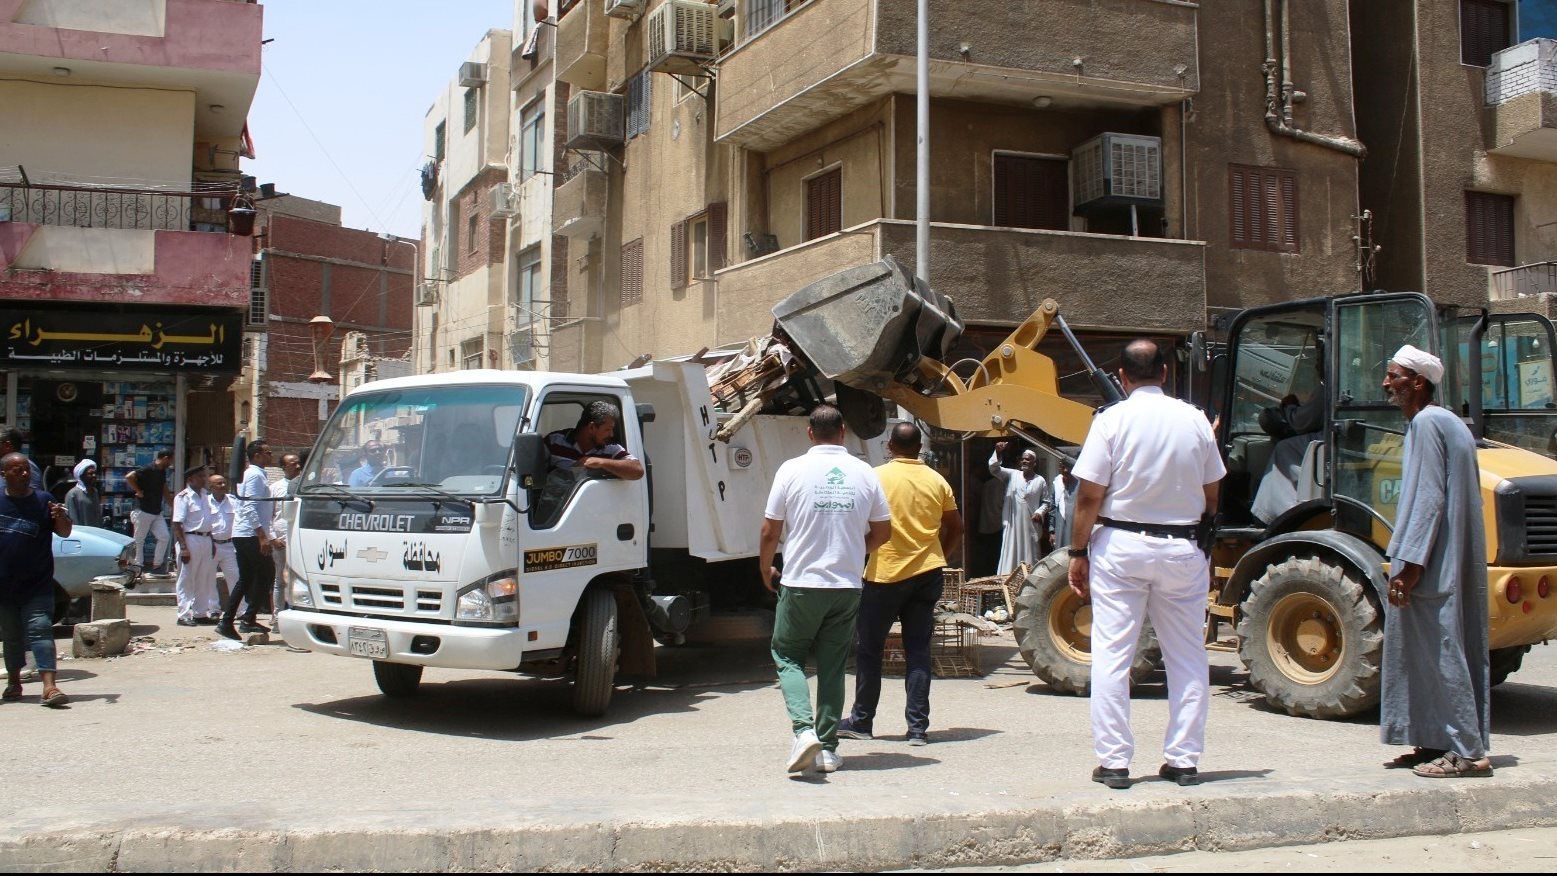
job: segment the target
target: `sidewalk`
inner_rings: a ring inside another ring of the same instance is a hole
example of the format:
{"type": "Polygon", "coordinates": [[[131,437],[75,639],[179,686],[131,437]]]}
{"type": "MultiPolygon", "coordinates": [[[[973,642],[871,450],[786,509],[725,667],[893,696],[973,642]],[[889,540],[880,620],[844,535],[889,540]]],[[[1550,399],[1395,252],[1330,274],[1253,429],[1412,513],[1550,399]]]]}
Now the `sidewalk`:
{"type": "Polygon", "coordinates": [[[936,680],[931,746],[910,749],[901,735],[902,688],[888,684],[875,742],[844,742],[845,769],[829,777],[788,778],[781,767],[788,748],[783,706],[763,647],[665,649],[657,685],[620,690],[606,719],[585,722],[568,714],[566,684],[489,673],[429,671],[418,699],[392,702],[377,695],[367,663],[265,646],[228,654],[209,650],[209,631],[172,627],[171,609],[138,606],[131,613],[165,650],[108,661],[68,661],[61,682],[77,701],[67,713],[40,709],[29,700],[0,707],[12,739],[48,739],[47,756],[11,759],[7,798],[32,802],[0,827],[0,869],[177,870],[208,869],[855,869],[968,866],[1246,848],[1557,824],[1557,649],[1536,649],[1524,670],[1494,693],[1494,779],[1437,781],[1379,768],[1394,751],[1379,745],[1373,716],[1350,722],[1309,721],[1266,712],[1231,655],[1213,655],[1214,696],[1202,787],[1180,788],[1155,779],[1166,707],[1161,685],[1147,685],[1136,708],[1137,787],[1118,793],[1093,784],[1086,700],[1050,694],[1025,671],[1009,640],[985,648],[998,668],[985,679],[936,680]]]}

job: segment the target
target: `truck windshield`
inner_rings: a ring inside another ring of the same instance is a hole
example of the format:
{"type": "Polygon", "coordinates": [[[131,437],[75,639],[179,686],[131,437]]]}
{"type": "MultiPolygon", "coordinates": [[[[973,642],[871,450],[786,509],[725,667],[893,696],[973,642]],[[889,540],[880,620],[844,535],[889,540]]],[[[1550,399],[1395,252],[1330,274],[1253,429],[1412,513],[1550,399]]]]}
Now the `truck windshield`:
{"type": "Polygon", "coordinates": [[[500,489],[529,389],[512,385],[430,387],[354,393],[339,406],[323,430],[303,472],[300,494],[340,493],[344,487],[354,494],[394,494],[430,490],[469,495],[491,495],[500,489]]]}

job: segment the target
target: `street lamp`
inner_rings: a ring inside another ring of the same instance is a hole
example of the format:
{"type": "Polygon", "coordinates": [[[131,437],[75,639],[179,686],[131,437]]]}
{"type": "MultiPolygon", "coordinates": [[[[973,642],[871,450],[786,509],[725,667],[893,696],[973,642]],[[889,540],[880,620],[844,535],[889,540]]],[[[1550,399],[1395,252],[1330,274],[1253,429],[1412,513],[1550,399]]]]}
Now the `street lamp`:
{"type": "Polygon", "coordinates": [[[314,371],[308,378],[309,382],[320,383],[327,383],[333,381],[333,376],[323,368],[323,352],[334,330],[334,323],[328,316],[320,315],[315,317],[310,321],[309,326],[313,344],[314,366],[314,371]]]}

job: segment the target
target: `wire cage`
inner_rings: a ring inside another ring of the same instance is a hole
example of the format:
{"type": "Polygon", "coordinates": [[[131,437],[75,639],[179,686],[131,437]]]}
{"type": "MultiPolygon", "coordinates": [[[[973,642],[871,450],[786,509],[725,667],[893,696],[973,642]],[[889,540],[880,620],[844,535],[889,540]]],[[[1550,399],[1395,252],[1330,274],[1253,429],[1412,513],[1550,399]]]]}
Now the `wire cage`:
{"type": "MultiPolygon", "coordinates": [[[[955,621],[954,616],[963,610],[965,581],[964,570],[949,568],[944,571],[944,586],[942,599],[937,607],[936,622],[931,634],[930,651],[932,675],[939,678],[977,677],[983,675],[979,660],[976,630],[955,621]]],[[[901,676],[906,673],[906,657],[903,649],[900,629],[896,625],[887,637],[883,653],[883,675],[901,676]]]]}

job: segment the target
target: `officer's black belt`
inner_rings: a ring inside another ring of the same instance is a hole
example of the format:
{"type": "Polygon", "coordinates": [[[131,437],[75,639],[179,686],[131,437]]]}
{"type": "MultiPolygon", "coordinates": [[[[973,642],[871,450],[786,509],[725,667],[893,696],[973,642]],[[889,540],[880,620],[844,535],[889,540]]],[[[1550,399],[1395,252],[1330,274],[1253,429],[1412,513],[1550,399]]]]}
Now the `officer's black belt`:
{"type": "Polygon", "coordinates": [[[1111,518],[1099,517],[1099,523],[1104,526],[1161,538],[1180,538],[1194,541],[1198,538],[1197,525],[1150,524],[1116,520],[1111,518]]]}

